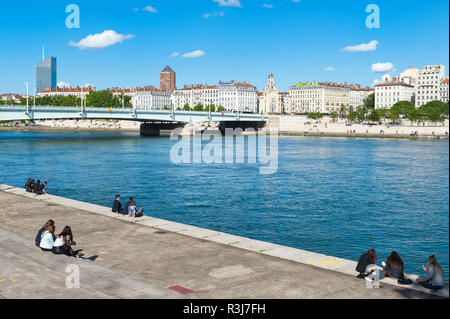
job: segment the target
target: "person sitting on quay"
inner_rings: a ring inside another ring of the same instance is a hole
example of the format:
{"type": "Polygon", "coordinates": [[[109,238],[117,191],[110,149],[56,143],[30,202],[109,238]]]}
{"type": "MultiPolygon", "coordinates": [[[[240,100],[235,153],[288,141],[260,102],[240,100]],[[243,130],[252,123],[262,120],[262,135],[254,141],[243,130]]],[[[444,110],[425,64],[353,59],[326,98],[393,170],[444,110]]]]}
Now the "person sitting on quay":
{"type": "Polygon", "coordinates": [[[44,183],[39,186],[37,193],[37,195],[43,195],[48,194],[46,190],[45,189],[46,185],[47,187],[47,182],[45,181],[44,183]]]}
{"type": "Polygon", "coordinates": [[[387,259],[386,261],[386,265],[383,270],[384,274],[384,277],[387,277],[399,279],[404,279],[404,265],[403,261],[399,255],[396,251],[393,251],[387,259]]]}
{"type": "Polygon", "coordinates": [[[125,204],[124,210],[126,214],[129,210],[129,206],[130,207],[134,200],[133,201],[133,197],[129,197],[129,199],[125,204]]]}
{"type": "Polygon", "coordinates": [[[134,217],[134,218],[138,217],[142,217],[143,215],[144,208],[142,208],[138,211],[140,212],[136,212],[136,202],[133,201],[129,207],[128,210],[128,216],[130,217],[134,217]]]}
{"type": "Polygon", "coordinates": [[[25,189],[27,192],[31,192],[31,187],[32,179],[30,178],[29,177],[25,185],[25,189]]]}
{"type": "Polygon", "coordinates": [[[54,233],[55,229],[55,227],[53,224],[49,224],[46,229],[44,233],[40,239],[39,247],[40,247],[42,251],[49,252],[53,251],[55,237],[54,233]]]}
{"type": "Polygon", "coordinates": [[[33,191],[35,194],[39,194],[38,193],[40,186],[40,180],[36,180],[38,181],[34,184],[33,191]]]}
{"type": "Polygon", "coordinates": [[[384,277],[388,277],[398,279],[398,283],[402,285],[410,285],[413,283],[412,280],[405,278],[404,271],[404,265],[403,261],[399,255],[396,251],[393,251],[387,259],[386,261],[387,262],[382,264],[385,266],[383,270],[384,272],[384,277]]]}
{"type": "Polygon", "coordinates": [[[72,231],[70,226],[66,226],[63,230],[57,237],[54,243],[52,250],[53,253],[59,255],[59,254],[63,254],[70,257],[78,257],[74,252],[72,248],[73,245],[74,247],[77,243],[73,240],[73,236],[72,231]]]}
{"type": "Polygon", "coordinates": [[[357,265],[356,270],[359,274],[357,277],[362,279],[363,278],[367,277],[373,273],[373,272],[379,268],[376,264],[378,257],[376,251],[372,248],[362,255],[361,256],[359,260],[357,265]]]}
{"type": "Polygon", "coordinates": [[[120,195],[116,195],[113,204],[112,208],[112,212],[118,214],[122,213],[123,210],[122,205],[120,201],[120,195]]]}
{"type": "Polygon", "coordinates": [[[50,225],[54,226],[55,224],[53,220],[48,220],[45,224],[38,232],[35,239],[35,245],[38,247],[40,247],[41,238],[43,237],[43,233],[47,230],[50,225]]]}
{"type": "Polygon", "coordinates": [[[420,277],[415,281],[424,287],[433,291],[439,290],[443,288],[445,284],[444,279],[444,272],[441,266],[436,259],[435,255],[433,255],[428,258],[428,267],[423,266],[424,271],[427,272],[427,275],[423,277],[420,277]]]}
{"type": "Polygon", "coordinates": [[[27,189],[25,190],[30,193],[31,193],[35,192],[34,191],[35,180],[33,179],[31,179],[30,184],[29,184],[27,189]]]}

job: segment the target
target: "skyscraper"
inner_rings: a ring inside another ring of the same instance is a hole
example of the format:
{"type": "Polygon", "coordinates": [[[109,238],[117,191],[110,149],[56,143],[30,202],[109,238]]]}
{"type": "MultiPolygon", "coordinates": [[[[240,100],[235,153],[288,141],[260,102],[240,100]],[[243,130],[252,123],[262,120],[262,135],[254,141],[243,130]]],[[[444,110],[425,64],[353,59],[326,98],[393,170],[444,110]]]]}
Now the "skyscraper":
{"type": "Polygon", "coordinates": [[[160,87],[161,91],[166,92],[172,93],[176,88],[176,74],[170,66],[166,66],[166,67],[160,74],[160,87]]]}
{"type": "Polygon", "coordinates": [[[36,65],[36,93],[44,92],[43,91],[48,88],[56,88],[57,84],[57,63],[55,57],[51,57],[44,60],[36,65]]]}

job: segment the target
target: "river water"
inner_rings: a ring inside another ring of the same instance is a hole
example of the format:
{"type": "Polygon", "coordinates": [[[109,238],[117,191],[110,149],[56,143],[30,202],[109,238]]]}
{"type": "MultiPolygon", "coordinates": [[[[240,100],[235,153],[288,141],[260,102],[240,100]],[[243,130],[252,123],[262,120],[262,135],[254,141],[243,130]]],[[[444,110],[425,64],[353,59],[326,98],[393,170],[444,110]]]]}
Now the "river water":
{"type": "Polygon", "coordinates": [[[397,250],[404,260],[407,272],[420,273],[430,254],[436,254],[448,277],[449,269],[449,142],[445,141],[295,137],[279,137],[279,166],[276,174],[260,175],[261,164],[176,164],[171,161],[170,151],[175,142],[166,137],[156,138],[144,138],[132,133],[82,133],[0,132],[0,183],[22,187],[28,177],[49,181],[48,191],[56,195],[110,207],[115,194],[121,194],[123,200],[130,195],[135,197],[139,207],[144,205],[146,215],[348,259],[357,260],[360,254],[372,247],[377,249],[380,260],[384,260],[392,250],[397,250]]]}

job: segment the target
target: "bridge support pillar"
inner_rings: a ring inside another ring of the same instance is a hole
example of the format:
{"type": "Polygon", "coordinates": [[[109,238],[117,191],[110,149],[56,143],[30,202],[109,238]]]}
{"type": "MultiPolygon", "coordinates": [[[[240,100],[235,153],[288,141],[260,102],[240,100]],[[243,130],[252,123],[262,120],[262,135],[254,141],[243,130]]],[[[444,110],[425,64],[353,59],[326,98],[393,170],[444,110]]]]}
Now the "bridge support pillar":
{"type": "Polygon", "coordinates": [[[161,130],[167,131],[171,131],[179,127],[184,126],[184,124],[183,123],[173,122],[147,122],[149,123],[145,123],[141,124],[140,128],[140,132],[141,136],[160,136],[161,130]]]}
{"type": "Polygon", "coordinates": [[[142,123],[140,127],[140,135],[143,136],[160,136],[160,129],[155,125],[151,123],[142,123]]]}
{"type": "Polygon", "coordinates": [[[265,126],[265,122],[253,121],[222,121],[221,123],[220,121],[219,129],[223,136],[224,134],[225,136],[225,129],[228,128],[233,129],[240,128],[244,131],[249,128],[256,130],[254,131],[258,131],[265,126]]]}

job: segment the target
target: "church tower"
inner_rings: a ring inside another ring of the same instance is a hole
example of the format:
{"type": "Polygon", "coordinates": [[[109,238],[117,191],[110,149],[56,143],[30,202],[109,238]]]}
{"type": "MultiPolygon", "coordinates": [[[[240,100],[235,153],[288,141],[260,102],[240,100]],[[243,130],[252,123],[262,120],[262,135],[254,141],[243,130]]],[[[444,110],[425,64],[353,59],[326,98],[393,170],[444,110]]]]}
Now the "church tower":
{"type": "Polygon", "coordinates": [[[276,87],[275,86],[274,75],[271,73],[270,72],[268,79],[268,88],[272,89],[276,87]]]}

